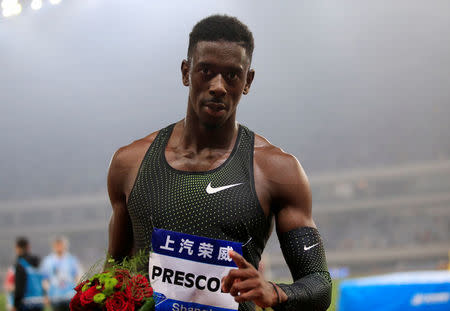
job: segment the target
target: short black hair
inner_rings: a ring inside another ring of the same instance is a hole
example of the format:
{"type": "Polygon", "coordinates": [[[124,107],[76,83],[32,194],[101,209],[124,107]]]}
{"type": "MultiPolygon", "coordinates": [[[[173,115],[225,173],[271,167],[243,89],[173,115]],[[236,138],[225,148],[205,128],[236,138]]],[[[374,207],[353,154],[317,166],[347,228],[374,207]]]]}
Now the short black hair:
{"type": "Polygon", "coordinates": [[[216,14],[205,18],[198,22],[193,28],[189,36],[188,59],[190,59],[197,43],[201,41],[218,41],[222,40],[230,42],[234,42],[240,45],[245,49],[250,61],[251,61],[254,47],[254,42],[253,35],[249,28],[235,17],[224,15],[220,15],[216,14]]]}
{"type": "Polygon", "coordinates": [[[29,242],[27,238],[25,237],[18,237],[16,240],[16,246],[21,249],[24,250],[29,246],[29,242]]]}

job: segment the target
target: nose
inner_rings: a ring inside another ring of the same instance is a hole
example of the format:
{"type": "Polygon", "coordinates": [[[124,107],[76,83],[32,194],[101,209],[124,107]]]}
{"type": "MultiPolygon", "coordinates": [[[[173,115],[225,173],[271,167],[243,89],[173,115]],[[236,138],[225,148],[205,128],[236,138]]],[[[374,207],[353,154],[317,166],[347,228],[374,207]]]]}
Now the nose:
{"type": "Polygon", "coordinates": [[[210,81],[209,92],[210,95],[216,97],[214,98],[219,98],[224,97],[227,93],[225,86],[225,82],[221,74],[218,74],[210,81]]]}

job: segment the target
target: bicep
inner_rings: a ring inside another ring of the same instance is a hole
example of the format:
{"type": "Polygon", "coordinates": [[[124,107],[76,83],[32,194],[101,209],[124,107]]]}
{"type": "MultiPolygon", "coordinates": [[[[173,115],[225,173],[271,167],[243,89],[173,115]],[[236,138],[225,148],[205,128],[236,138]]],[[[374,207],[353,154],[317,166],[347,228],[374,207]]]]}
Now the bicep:
{"type": "Polygon", "coordinates": [[[310,186],[308,179],[302,167],[295,157],[291,156],[287,161],[286,165],[280,175],[279,181],[275,187],[276,191],[274,203],[276,207],[275,212],[277,233],[283,233],[301,227],[316,227],[312,217],[312,202],[310,186]]]}

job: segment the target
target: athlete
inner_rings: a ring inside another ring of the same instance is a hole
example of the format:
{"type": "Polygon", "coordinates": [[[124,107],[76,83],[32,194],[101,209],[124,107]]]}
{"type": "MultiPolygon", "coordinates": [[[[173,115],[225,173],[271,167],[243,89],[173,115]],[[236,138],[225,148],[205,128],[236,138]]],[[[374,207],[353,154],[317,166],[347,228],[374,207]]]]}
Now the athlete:
{"type": "Polygon", "coordinates": [[[304,171],[295,157],[283,151],[236,121],[236,110],[242,95],[248,94],[255,75],[251,63],[254,44],[252,34],[247,27],[234,17],[214,15],[197,22],[190,35],[187,59],[181,62],[181,76],[183,85],[189,88],[186,114],[184,119],[119,149],[111,161],[108,177],[108,189],[113,211],[109,227],[109,253],[118,260],[141,249],[149,250],[153,227],[213,238],[243,242],[243,256],[231,251],[229,255],[237,265],[222,281],[222,291],[230,293],[239,304],[239,310],[254,310],[255,304],[261,307],[271,307],[277,310],[327,310],[331,299],[331,280],[327,268],[323,244],[312,217],[310,187],[304,171]],[[293,284],[276,284],[264,279],[262,273],[257,270],[261,255],[274,224],[282,251],[293,278],[293,284]]]}

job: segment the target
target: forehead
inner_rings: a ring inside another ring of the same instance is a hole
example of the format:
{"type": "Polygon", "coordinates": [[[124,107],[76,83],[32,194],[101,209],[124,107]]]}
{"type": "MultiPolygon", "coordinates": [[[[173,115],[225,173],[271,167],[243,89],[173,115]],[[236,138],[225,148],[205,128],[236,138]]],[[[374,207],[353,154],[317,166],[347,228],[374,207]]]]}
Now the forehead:
{"type": "Polygon", "coordinates": [[[222,41],[199,41],[196,45],[193,51],[192,56],[192,61],[194,65],[200,63],[205,63],[218,65],[231,66],[238,66],[243,69],[247,65],[249,61],[245,48],[234,42],[222,41]]]}

